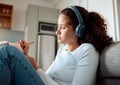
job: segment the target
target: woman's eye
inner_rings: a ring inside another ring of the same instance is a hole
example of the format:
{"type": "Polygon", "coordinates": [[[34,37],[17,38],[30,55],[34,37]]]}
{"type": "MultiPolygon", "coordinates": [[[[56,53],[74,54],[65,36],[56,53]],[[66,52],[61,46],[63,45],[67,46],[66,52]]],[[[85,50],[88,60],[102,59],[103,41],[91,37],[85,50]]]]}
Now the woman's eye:
{"type": "Polygon", "coordinates": [[[65,29],[65,27],[60,28],[63,29],[65,29]]]}

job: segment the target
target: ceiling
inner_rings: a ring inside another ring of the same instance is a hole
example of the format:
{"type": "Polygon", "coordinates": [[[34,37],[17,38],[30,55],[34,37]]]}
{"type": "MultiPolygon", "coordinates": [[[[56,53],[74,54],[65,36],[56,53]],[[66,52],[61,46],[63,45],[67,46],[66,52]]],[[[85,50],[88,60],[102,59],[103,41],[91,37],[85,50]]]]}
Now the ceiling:
{"type": "MultiPolygon", "coordinates": [[[[50,2],[55,3],[53,2],[58,2],[60,0],[44,0],[42,1],[50,2]]],[[[38,0],[40,1],[42,0],[38,0]]]]}
{"type": "Polygon", "coordinates": [[[44,1],[53,3],[55,6],[57,4],[59,0],[44,0],[44,1]]]}

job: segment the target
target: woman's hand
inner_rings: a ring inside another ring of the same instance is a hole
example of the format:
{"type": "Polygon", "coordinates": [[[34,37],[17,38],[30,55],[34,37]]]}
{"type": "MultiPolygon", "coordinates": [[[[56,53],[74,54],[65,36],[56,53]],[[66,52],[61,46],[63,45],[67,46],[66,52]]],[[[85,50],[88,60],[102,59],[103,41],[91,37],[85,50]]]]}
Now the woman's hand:
{"type": "Polygon", "coordinates": [[[29,48],[29,44],[31,43],[27,43],[25,40],[20,40],[16,42],[21,46],[21,47],[23,51],[23,52],[28,59],[36,70],[39,68],[39,67],[33,57],[29,56],[28,54],[29,48]]]}
{"type": "Polygon", "coordinates": [[[20,44],[21,48],[22,48],[23,52],[27,57],[29,49],[29,44],[24,40],[20,40],[16,42],[19,44],[20,44]]]}

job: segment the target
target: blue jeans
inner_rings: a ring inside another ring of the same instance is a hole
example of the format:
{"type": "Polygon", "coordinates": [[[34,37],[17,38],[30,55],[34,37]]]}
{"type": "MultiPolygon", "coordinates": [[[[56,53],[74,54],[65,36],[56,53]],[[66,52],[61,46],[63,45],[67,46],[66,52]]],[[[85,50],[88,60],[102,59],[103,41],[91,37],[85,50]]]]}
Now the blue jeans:
{"type": "Polygon", "coordinates": [[[0,46],[0,85],[45,85],[44,83],[36,71],[32,65],[27,59],[21,51],[20,51],[15,47],[7,45],[2,45],[4,46],[0,46]]]}

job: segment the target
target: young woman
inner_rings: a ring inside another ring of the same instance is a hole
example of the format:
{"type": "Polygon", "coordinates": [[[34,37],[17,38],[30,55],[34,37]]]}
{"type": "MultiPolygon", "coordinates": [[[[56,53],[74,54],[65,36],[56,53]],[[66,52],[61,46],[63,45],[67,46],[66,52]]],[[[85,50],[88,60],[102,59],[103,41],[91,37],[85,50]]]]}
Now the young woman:
{"type": "Polygon", "coordinates": [[[64,44],[64,46],[59,49],[55,59],[53,63],[48,69],[45,74],[36,63],[33,58],[28,55],[29,46],[26,41],[22,40],[21,40],[17,42],[19,44],[15,45],[11,42],[10,45],[4,45],[0,46],[0,85],[94,85],[95,83],[96,73],[99,60],[99,53],[101,53],[104,48],[113,42],[112,38],[110,38],[107,34],[107,25],[106,25],[104,20],[98,13],[94,12],[89,12],[85,9],[82,7],[76,6],[72,6],[66,8],[62,10],[58,19],[58,27],[56,32],[57,36],[58,42],[64,44]],[[23,51],[21,51],[17,50],[19,49],[23,51]]]}

